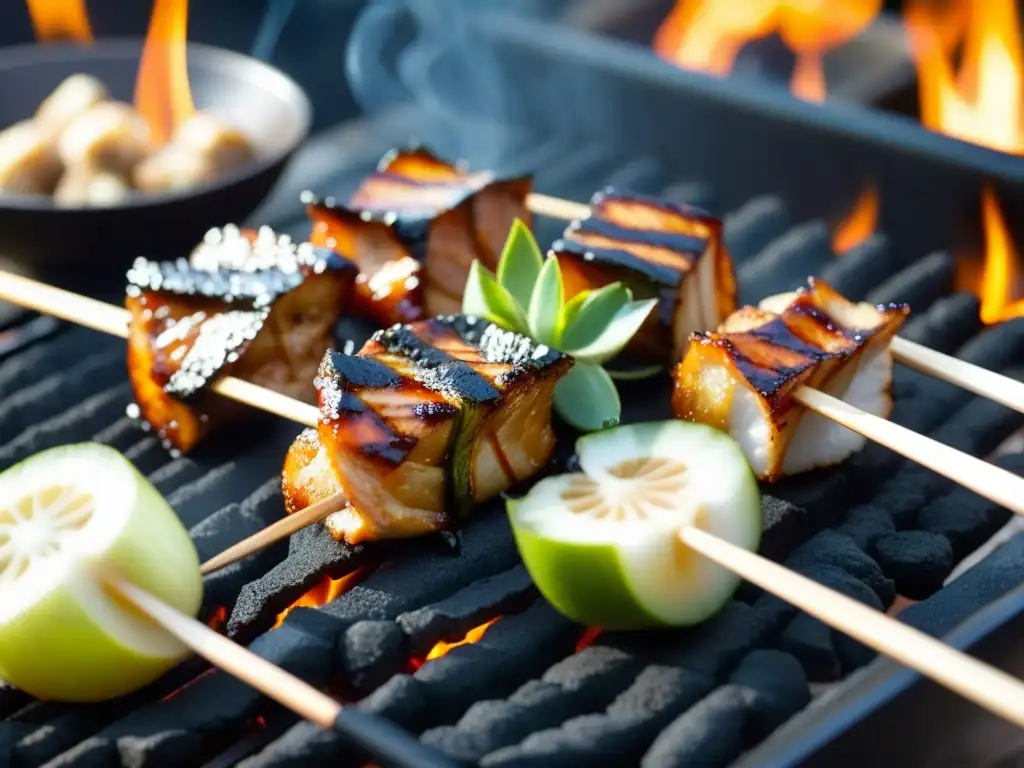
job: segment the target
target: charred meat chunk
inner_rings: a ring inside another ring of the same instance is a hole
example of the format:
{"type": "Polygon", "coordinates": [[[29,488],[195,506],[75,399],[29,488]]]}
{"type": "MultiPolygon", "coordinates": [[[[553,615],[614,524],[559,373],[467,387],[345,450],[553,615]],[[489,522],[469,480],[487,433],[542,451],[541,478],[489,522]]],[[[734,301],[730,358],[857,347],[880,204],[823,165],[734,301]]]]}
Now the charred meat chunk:
{"type": "Polygon", "coordinates": [[[350,544],[385,538],[411,537],[452,527],[477,504],[538,473],[549,461],[556,445],[551,418],[554,385],[573,365],[570,357],[478,318],[454,315],[393,327],[375,334],[356,356],[330,352],[323,359],[317,382],[321,415],[318,432],[306,431],[291,447],[283,471],[283,491],[289,513],[341,491],[349,501],[349,508],[328,518],[327,525],[333,536],[350,544]]]}
{"type": "Polygon", "coordinates": [[[884,418],[891,409],[892,356],[888,344],[910,314],[907,305],[880,306],[850,302],[821,281],[810,279],[805,289],[768,298],[758,308],[745,307],[732,314],[715,332],[694,333],[687,355],[674,371],[673,410],[679,418],[708,424],[729,433],[743,448],[755,473],[764,481],[838,463],[864,446],[865,438],[817,414],[810,413],[790,396],[801,384],[817,389],[884,418]]]}
{"type": "Polygon", "coordinates": [[[685,355],[691,333],[713,329],[737,307],[737,288],[732,262],[722,240],[722,222],[699,208],[670,204],[648,196],[607,189],[593,196],[590,217],[570,223],[561,238],[553,244],[550,255],[559,260],[566,298],[619,281],[629,287],[637,299],[659,298],[658,306],[626,348],[628,355],[646,362],[676,362],[685,355]]]}
{"type": "Polygon", "coordinates": [[[235,416],[244,406],[221,400],[211,404],[208,385],[220,376],[231,375],[300,399],[315,403],[314,378],[324,349],[330,346],[335,323],[350,300],[356,269],[331,251],[295,243],[265,227],[258,233],[245,233],[233,226],[212,230],[190,258],[160,263],[138,258],[128,273],[126,305],[131,314],[127,363],[136,401],[134,409],[172,449],[182,453],[190,451],[216,422],[235,416]]]}
{"type": "Polygon", "coordinates": [[[517,217],[529,225],[531,218],[525,201],[532,188],[532,177],[498,178],[488,172],[470,172],[443,161],[421,147],[390,151],[345,204],[331,198],[319,199],[307,194],[303,198],[313,225],[311,240],[314,244],[333,248],[341,255],[355,262],[368,279],[391,263],[410,258],[415,261],[402,267],[417,278],[404,301],[396,301],[397,292],[390,292],[373,314],[386,319],[385,325],[409,320],[407,305],[421,305],[424,316],[453,313],[461,310],[462,293],[471,263],[476,258],[488,269],[495,269],[512,224],[517,217]]]}

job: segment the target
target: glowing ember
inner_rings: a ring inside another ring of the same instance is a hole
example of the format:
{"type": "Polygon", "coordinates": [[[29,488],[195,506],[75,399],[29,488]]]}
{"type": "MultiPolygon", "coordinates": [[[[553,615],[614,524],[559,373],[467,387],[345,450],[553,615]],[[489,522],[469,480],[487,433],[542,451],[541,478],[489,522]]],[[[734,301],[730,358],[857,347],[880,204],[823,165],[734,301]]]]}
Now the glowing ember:
{"type": "Polygon", "coordinates": [[[871,236],[876,230],[879,211],[880,198],[876,188],[870,187],[863,192],[854,204],[849,214],[839,224],[834,232],[832,242],[833,251],[838,255],[847,252],[871,236]]]}
{"type": "Polygon", "coordinates": [[[94,40],[86,6],[85,0],[26,0],[34,33],[39,42],[72,41],[90,43],[94,40]]]}
{"type": "Polygon", "coordinates": [[[597,627],[588,627],[577,642],[575,649],[577,653],[590,645],[602,634],[603,630],[597,627]]]}
{"type": "Polygon", "coordinates": [[[156,0],[152,14],[135,86],[134,105],[148,122],[155,142],[161,145],[169,141],[176,128],[196,113],[188,78],[186,49],[188,10],[188,0],[156,0]]]}
{"type": "Polygon", "coordinates": [[[166,702],[172,699],[179,694],[197,683],[203,679],[213,674],[217,671],[215,667],[210,667],[191,680],[161,698],[161,702],[166,702]]]}
{"type": "Polygon", "coordinates": [[[441,657],[458,647],[479,642],[490,627],[502,617],[498,616],[469,630],[462,639],[450,643],[442,641],[437,643],[424,658],[411,660],[413,668],[418,669],[424,663],[441,657]]]}
{"type": "Polygon", "coordinates": [[[296,607],[308,607],[315,608],[329,603],[359,583],[372,569],[364,568],[355,571],[337,580],[326,578],[278,615],[273,628],[277,628],[282,624],[289,613],[296,607]]]}
{"type": "Polygon", "coordinates": [[[226,608],[222,606],[215,608],[213,613],[207,621],[208,626],[216,631],[220,631],[224,626],[228,618],[228,612],[226,608]]]}
{"type": "Polygon", "coordinates": [[[828,51],[848,41],[863,31],[880,11],[883,0],[716,0],[679,0],[656,33],[652,47],[659,56],[686,69],[721,76],[731,73],[737,55],[746,43],[777,33],[798,58],[790,84],[794,95],[810,101],[821,102],[827,97],[827,90],[822,60],[828,51]]]}
{"type": "MultiPolygon", "coordinates": [[[[1015,0],[993,0],[983,3],[957,3],[928,0],[909,0],[903,15],[918,73],[922,123],[930,129],[965,141],[1016,155],[1024,155],[1024,56],[1020,20],[1015,0]],[[954,65],[957,44],[961,47],[959,67],[954,65]]],[[[982,303],[981,315],[984,322],[993,323],[1024,314],[1024,300],[1018,299],[1017,262],[1019,255],[1014,247],[994,189],[987,187],[982,192],[981,203],[985,248],[984,264],[976,288],[982,303]]]]}

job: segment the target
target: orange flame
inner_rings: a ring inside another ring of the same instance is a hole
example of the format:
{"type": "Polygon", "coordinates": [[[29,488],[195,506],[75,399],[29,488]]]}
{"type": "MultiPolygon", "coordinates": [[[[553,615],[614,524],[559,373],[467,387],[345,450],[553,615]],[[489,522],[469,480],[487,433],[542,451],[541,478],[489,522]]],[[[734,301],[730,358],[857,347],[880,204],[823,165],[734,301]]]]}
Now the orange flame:
{"type": "Polygon", "coordinates": [[[175,129],[196,112],[188,79],[187,64],[187,46],[188,0],[155,0],[154,6],[136,80],[134,99],[135,106],[147,121],[157,144],[164,144],[169,141],[175,129]]]}
{"type": "Polygon", "coordinates": [[[70,40],[83,43],[93,43],[93,35],[87,10],[85,0],[26,0],[31,22],[35,36],[41,43],[70,40]]]}
{"type": "Polygon", "coordinates": [[[278,628],[294,608],[301,607],[315,608],[329,603],[356,585],[371,571],[367,568],[362,568],[335,580],[326,577],[319,583],[278,615],[273,628],[278,628]]]}
{"type": "Polygon", "coordinates": [[[863,31],[881,10],[882,0],[679,0],[660,26],[653,41],[653,48],[657,54],[683,68],[719,76],[729,75],[741,49],[748,43],[774,33],[796,54],[797,59],[790,85],[793,95],[818,103],[828,97],[822,58],[828,51],[848,41],[863,31]]]}
{"type": "MultiPolygon", "coordinates": [[[[939,2],[935,0],[908,0],[903,15],[918,73],[921,121],[927,128],[965,141],[1015,155],[1024,155],[1024,46],[1021,39],[1021,24],[1015,0],[989,0],[973,3],[939,2]],[[957,45],[961,46],[959,68],[954,63],[957,45]]],[[[994,189],[986,186],[981,195],[982,223],[985,244],[984,261],[976,290],[981,300],[983,322],[992,323],[1024,314],[1024,302],[1013,299],[1018,293],[1017,267],[1019,254],[1013,243],[994,189]]]]}
{"type": "Polygon", "coordinates": [[[462,639],[450,643],[442,641],[437,643],[423,659],[411,659],[412,665],[416,670],[426,662],[442,657],[454,649],[465,645],[479,642],[484,636],[488,629],[502,617],[498,616],[469,630],[462,639]]]}
{"type": "Polygon", "coordinates": [[[876,230],[879,211],[880,199],[876,188],[872,186],[862,192],[849,213],[838,225],[833,233],[832,244],[833,250],[837,255],[845,253],[871,236],[876,230]]]}
{"type": "Polygon", "coordinates": [[[1013,243],[994,190],[986,185],[981,195],[983,228],[985,235],[985,259],[979,293],[981,300],[981,320],[988,324],[997,323],[1024,314],[1024,299],[1013,300],[1013,294],[1018,282],[1017,268],[1020,256],[1013,243]]]}
{"type": "Polygon", "coordinates": [[[955,8],[930,0],[909,0],[904,11],[904,19],[918,73],[922,123],[929,128],[959,139],[1013,154],[1024,154],[1024,80],[1021,75],[1024,64],[1020,23],[1015,0],[989,0],[955,8]],[[953,47],[960,38],[963,44],[961,64],[957,73],[952,61],[953,47]]]}

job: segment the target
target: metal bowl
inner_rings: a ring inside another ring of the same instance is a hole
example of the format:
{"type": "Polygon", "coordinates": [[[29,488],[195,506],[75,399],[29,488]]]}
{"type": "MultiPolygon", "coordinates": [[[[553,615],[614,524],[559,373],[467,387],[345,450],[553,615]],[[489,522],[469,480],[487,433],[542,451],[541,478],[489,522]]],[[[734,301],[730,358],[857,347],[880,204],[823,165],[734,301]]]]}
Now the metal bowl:
{"type": "MultiPolygon", "coordinates": [[[[105,207],[58,207],[49,197],[0,195],[0,256],[15,269],[67,283],[72,275],[93,276],[123,271],[136,255],[167,257],[186,254],[211,227],[245,220],[270,193],[292,155],[308,135],[312,119],[312,106],[301,88],[282,72],[258,60],[234,52],[197,44],[187,45],[189,79],[196,107],[221,117],[246,133],[256,148],[257,160],[208,184],[157,194],[139,193],[121,205],[105,207]]],[[[100,41],[88,47],[68,45],[31,45],[0,49],[0,127],[31,117],[40,102],[64,79],[75,73],[92,74],[104,82],[115,99],[131,102],[142,49],[142,41],[100,41]]]]}

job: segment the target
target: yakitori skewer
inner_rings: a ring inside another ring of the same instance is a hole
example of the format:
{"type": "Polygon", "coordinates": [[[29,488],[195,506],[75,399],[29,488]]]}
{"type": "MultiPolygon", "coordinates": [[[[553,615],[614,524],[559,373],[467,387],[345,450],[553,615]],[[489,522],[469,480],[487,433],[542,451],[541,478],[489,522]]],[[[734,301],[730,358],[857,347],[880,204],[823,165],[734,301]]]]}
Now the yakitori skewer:
{"type": "MultiPolygon", "coordinates": [[[[1019,381],[897,336],[891,340],[890,348],[895,360],[909,367],[947,382],[1024,414],[1024,382],[1019,381]]],[[[592,216],[592,206],[532,192],[526,199],[527,206],[533,213],[555,219],[570,221],[582,221],[592,216]]]]}
{"type": "Polygon", "coordinates": [[[103,575],[104,582],[126,600],[201,657],[321,728],[337,730],[386,765],[408,768],[451,768],[455,765],[438,752],[387,720],[370,716],[353,706],[344,706],[307,683],[174,608],[134,584],[113,575],[103,575]]]}
{"type": "MultiPolygon", "coordinates": [[[[131,314],[125,309],[11,273],[0,271],[0,299],[22,307],[59,318],[106,334],[127,338],[131,314]]],[[[318,411],[316,407],[234,377],[225,376],[212,383],[210,389],[223,396],[307,426],[315,426],[318,421],[318,411]]]]}
{"type": "MultiPolygon", "coordinates": [[[[864,412],[832,396],[808,387],[802,387],[794,392],[794,398],[806,407],[939,473],[1017,514],[1024,515],[1024,478],[881,418],[864,412]]],[[[128,317],[125,310],[23,277],[0,271],[0,299],[113,335],[125,337],[128,317]]],[[[226,377],[213,383],[216,392],[307,426],[315,427],[320,419],[317,408],[244,381],[226,377]]],[[[282,535],[288,535],[302,527],[295,521],[284,519],[275,524],[274,537],[265,531],[232,547],[230,561],[225,553],[216,559],[217,566],[221,567],[263,549],[282,535]]],[[[344,501],[337,499],[320,507],[326,515],[343,508],[344,501]]]]}
{"type": "MultiPolygon", "coordinates": [[[[843,598],[834,591],[796,575],[786,569],[694,526],[685,526],[679,534],[681,541],[713,562],[757,584],[824,621],[961,693],[967,698],[1024,727],[1024,685],[1007,676],[873,610],[843,598]]],[[[397,749],[396,760],[412,747],[399,734],[382,736],[382,744],[375,738],[380,732],[358,727],[360,715],[342,707],[261,659],[255,659],[215,632],[186,617],[134,585],[109,576],[106,583],[196,651],[322,726],[357,731],[375,747],[397,749]]],[[[77,322],[76,312],[91,311],[94,317],[86,326],[123,336],[120,313],[100,303],[88,301],[27,280],[0,274],[0,296],[22,301],[30,295],[32,307],[77,322]],[[11,288],[21,288],[20,297],[11,288]]],[[[338,493],[310,507],[287,525],[272,528],[282,536],[342,508],[348,502],[338,493]]],[[[269,529],[232,550],[232,560],[263,547],[276,538],[269,529]]],[[[801,395],[821,411],[849,406],[822,393],[809,390],[801,395]]],[[[922,444],[934,451],[934,442],[917,435],[918,441],[907,452],[918,452],[922,444]]],[[[870,430],[844,413],[842,418],[870,430]]],[[[217,562],[226,565],[224,555],[217,562]]]]}

